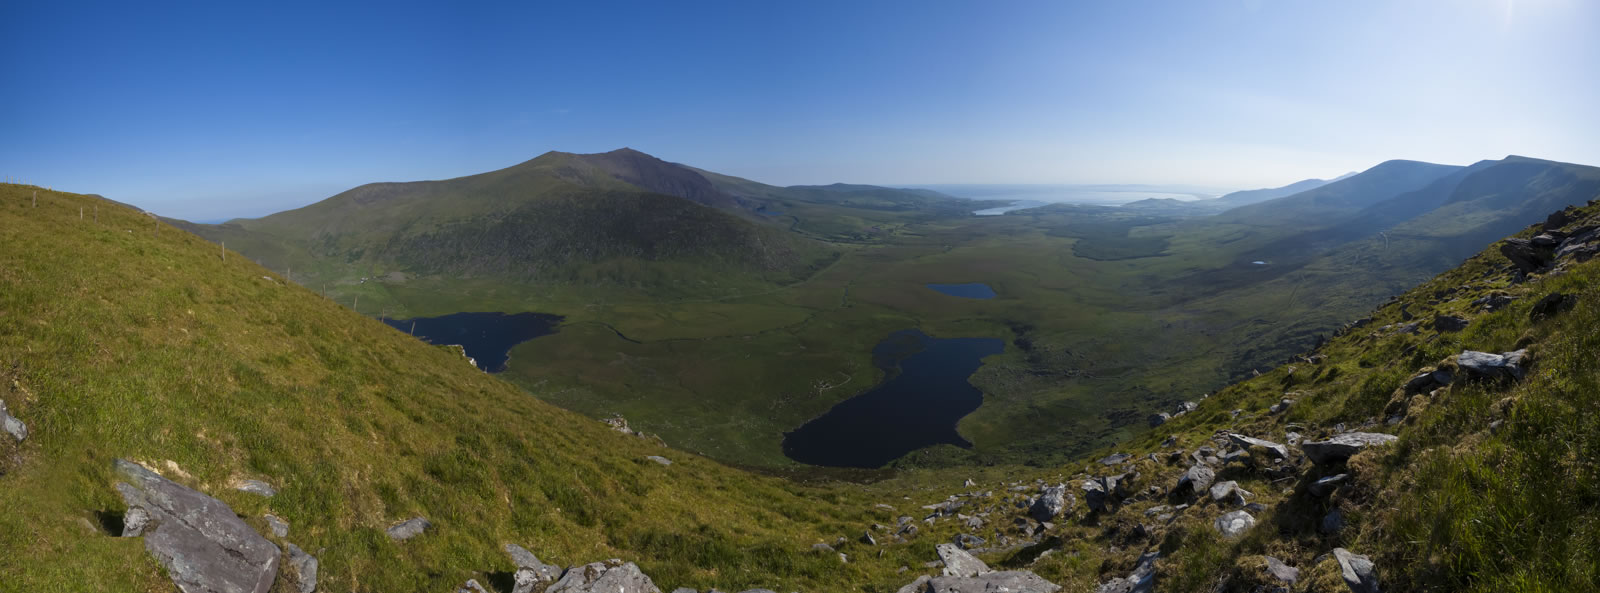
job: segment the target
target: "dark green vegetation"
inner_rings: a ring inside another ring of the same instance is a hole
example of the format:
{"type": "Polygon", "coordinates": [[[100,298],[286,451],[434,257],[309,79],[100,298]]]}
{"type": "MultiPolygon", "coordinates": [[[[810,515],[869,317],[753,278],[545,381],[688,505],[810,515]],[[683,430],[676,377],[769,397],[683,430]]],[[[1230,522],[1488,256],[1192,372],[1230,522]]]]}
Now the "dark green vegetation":
{"type": "MultiPolygon", "coordinates": [[[[749,256],[737,233],[693,256],[616,260],[599,244],[580,251],[608,255],[577,267],[581,274],[538,279],[450,268],[453,252],[420,234],[401,234],[394,248],[438,264],[418,268],[360,251],[333,252],[304,264],[322,275],[302,278],[313,289],[326,277],[331,296],[369,315],[414,316],[466,311],[537,311],[567,316],[560,333],[515,348],[505,377],[547,400],[597,418],[618,413],[677,446],[740,465],[783,466],[781,435],[882,379],[868,358],[871,346],[893,332],[914,328],[936,337],[1001,337],[1011,345],[972,378],[987,399],[959,428],[975,448],[935,447],[900,461],[902,467],[1056,462],[1139,433],[1146,415],[1276,364],[1385,298],[1458,263],[1488,243],[1555,209],[1592,198],[1600,186],[1600,172],[1592,168],[1517,157],[1459,167],[1396,160],[1298,194],[1207,217],[1179,216],[1136,209],[1056,205],[987,218],[967,215],[976,205],[923,192],[845,185],[782,188],[683,167],[630,152],[622,154],[685,189],[679,202],[704,219],[688,226],[749,229],[765,244],[798,245],[793,252],[827,254],[789,273],[720,264],[749,256]],[[980,302],[936,294],[925,283],[985,282],[1000,294],[980,302]]],[[[340,245],[369,223],[339,210],[359,203],[360,188],[316,205],[260,220],[194,228],[275,268],[275,250],[317,243],[340,245]],[[320,240],[273,239],[276,225],[293,223],[324,230],[320,240]],[[245,238],[229,238],[234,229],[251,229],[245,238]]],[[[567,175],[567,165],[616,156],[552,154],[504,171],[433,184],[460,185],[480,177],[503,179],[506,188],[580,185],[583,192],[623,192],[634,169],[598,165],[567,175]]],[[[493,199],[462,194],[439,197],[449,212],[471,212],[493,199]]],[[[404,226],[381,200],[360,210],[386,225],[404,226]]],[[[594,218],[560,219],[563,227],[607,228],[599,207],[594,218]]],[[[545,223],[534,217],[496,227],[516,234],[517,224],[543,230],[545,223]]],[[[569,230],[561,236],[583,247],[597,233],[569,230]]],[[[653,212],[622,209],[624,220],[648,220],[653,212]]],[[[504,265],[534,267],[546,261],[529,255],[504,265]]],[[[669,244],[672,233],[624,239],[669,244]]],[[[546,198],[579,207],[580,193],[568,198],[546,198]]]]}

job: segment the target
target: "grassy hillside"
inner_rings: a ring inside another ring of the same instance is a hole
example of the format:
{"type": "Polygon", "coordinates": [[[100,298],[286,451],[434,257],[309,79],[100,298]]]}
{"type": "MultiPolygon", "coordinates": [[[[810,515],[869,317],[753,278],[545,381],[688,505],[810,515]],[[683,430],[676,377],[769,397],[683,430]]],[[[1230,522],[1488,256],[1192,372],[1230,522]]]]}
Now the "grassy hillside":
{"type": "Polygon", "coordinates": [[[755,476],[610,430],[600,423],[554,407],[467,364],[456,351],[431,347],[290,282],[232,252],[142,214],[87,196],[39,190],[38,207],[31,206],[31,187],[0,186],[0,398],[32,432],[20,446],[0,445],[0,589],[24,591],[167,591],[171,587],[138,540],[110,537],[105,529],[124,508],[113,488],[113,458],[140,459],[174,479],[222,499],[259,529],[267,511],[291,522],[291,541],[321,556],[324,591],[441,591],[510,567],[499,546],[519,542],[551,562],[567,565],[621,556],[636,561],[662,585],[736,590],[753,585],[814,590],[842,582],[889,583],[895,567],[929,552],[908,550],[843,566],[836,557],[809,553],[809,547],[888,515],[852,489],[806,486],[755,476]],[[401,545],[386,539],[383,528],[417,514],[430,518],[438,529],[401,545]],[[282,491],[270,500],[235,491],[227,485],[241,477],[267,480],[282,491]],[[658,453],[676,461],[666,468],[643,458],[658,453]]]}
{"type": "Polygon", "coordinates": [[[581,155],[554,152],[506,169],[451,180],[366,184],[312,205],[258,219],[241,219],[218,225],[175,224],[233,248],[283,274],[298,270],[295,280],[342,297],[368,296],[370,304],[401,307],[379,291],[364,291],[361,280],[403,282],[409,279],[452,281],[480,277],[511,285],[559,285],[582,288],[596,294],[637,292],[661,296],[717,296],[801,280],[836,256],[833,250],[742,210],[738,202],[692,171],[625,148],[605,154],[581,155]]]}

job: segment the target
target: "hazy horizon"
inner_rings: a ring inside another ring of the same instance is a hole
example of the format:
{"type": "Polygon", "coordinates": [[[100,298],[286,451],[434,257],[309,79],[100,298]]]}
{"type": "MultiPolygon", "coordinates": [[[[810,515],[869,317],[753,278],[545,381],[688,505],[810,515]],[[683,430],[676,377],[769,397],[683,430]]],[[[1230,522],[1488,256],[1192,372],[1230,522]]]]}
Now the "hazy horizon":
{"type": "Polygon", "coordinates": [[[1264,188],[1359,170],[1393,158],[1461,165],[1512,154],[1599,165],[1600,82],[1587,74],[1600,69],[1600,4],[1570,0],[1372,1],[1320,4],[1239,0],[1213,3],[1165,2],[1139,7],[1042,2],[1013,4],[823,3],[789,6],[742,3],[433,6],[426,4],[228,6],[8,5],[0,8],[0,72],[24,85],[0,98],[0,121],[11,140],[0,147],[0,174],[69,190],[98,193],[166,214],[203,219],[260,215],[310,203],[363,183],[459,177],[509,166],[550,150],[599,153],[626,145],[671,161],[776,185],[862,183],[896,186],[968,184],[1183,184],[1230,190],[1264,188]]]}

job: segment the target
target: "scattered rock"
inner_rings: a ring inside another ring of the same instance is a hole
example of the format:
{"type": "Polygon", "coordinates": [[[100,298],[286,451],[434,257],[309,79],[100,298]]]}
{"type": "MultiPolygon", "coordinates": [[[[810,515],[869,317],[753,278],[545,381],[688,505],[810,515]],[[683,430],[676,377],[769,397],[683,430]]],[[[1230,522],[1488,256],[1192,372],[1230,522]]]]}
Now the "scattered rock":
{"type": "Polygon", "coordinates": [[[28,432],[25,424],[15,417],[11,416],[3,400],[0,400],[0,428],[10,435],[18,442],[24,441],[28,437],[28,432]]]}
{"type": "Polygon", "coordinates": [[[1099,460],[1099,463],[1106,466],[1118,465],[1132,458],[1132,455],[1125,453],[1115,453],[1099,460]]]}
{"type": "Polygon", "coordinates": [[[1354,554],[1343,548],[1334,548],[1333,554],[1340,567],[1342,577],[1353,593],[1379,593],[1379,587],[1374,565],[1367,556],[1354,554]]]}
{"type": "Polygon", "coordinates": [[[976,486],[976,482],[969,478],[964,481],[963,486],[968,488],[976,486]]]}
{"type": "Polygon", "coordinates": [[[258,495],[269,498],[276,495],[277,491],[272,485],[260,480],[249,479],[238,482],[233,489],[240,491],[258,495]]]}
{"type": "Polygon", "coordinates": [[[971,550],[982,546],[987,542],[982,538],[968,534],[962,533],[955,536],[953,542],[964,550],[971,550]]]}
{"type": "Polygon", "coordinates": [[[295,578],[295,585],[299,593],[314,593],[317,585],[319,563],[318,559],[302,550],[292,543],[287,545],[288,553],[288,564],[292,571],[295,578]]]}
{"type": "Polygon", "coordinates": [[[1188,469],[1179,479],[1173,490],[1175,492],[1181,492],[1187,487],[1189,491],[1197,495],[1208,490],[1215,477],[1214,471],[1208,466],[1201,464],[1196,464],[1188,469]]]}
{"type": "Polygon", "coordinates": [[[609,418],[603,419],[602,422],[618,432],[629,435],[634,435],[638,434],[634,430],[630,428],[626,419],[618,414],[609,418]]]}
{"type": "Polygon", "coordinates": [[[1266,557],[1267,572],[1279,581],[1285,584],[1292,585],[1298,581],[1299,569],[1287,565],[1280,560],[1274,557],[1266,557]]]}
{"type": "Polygon", "coordinates": [[[941,576],[937,577],[922,576],[911,583],[899,589],[897,593],[1056,593],[1062,589],[1058,586],[1048,582],[1028,570],[994,572],[970,577],[941,576]]]}
{"type": "Polygon", "coordinates": [[[1141,555],[1134,570],[1127,577],[1117,578],[1101,584],[1095,589],[1095,593],[1148,593],[1153,591],[1156,573],[1155,568],[1155,561],[1160,558],[1160,552],[1153,551],[1141,555]]]}
{"type": "Polygon", "coordinates": [[[1084,492],[1085,500],[1086,504],[1091,511],[1096,512],[1106,512],[1109,508],[1108,494],[1102,482],[1096,478],[1082,481],[1081,488],[1084,492]]]}
{"type": "Polygon", "coordinates": [[[1429,368],[1422,371],[1410,378],[1403,386],[1404,392],[1408,395],[1433,392],[1431,391],[1451,384],[1454,379],[1453,373],[1445,369],[1433,369],[1429,368]]]}
{"type": "Polygon", "coordinates": [[[1239,510],[1221,515],[1215,522],[1215,527],[1224,537],[1235,538],[1240,536],[1256,524],[1255,518],[1245,511],[1239,510]]]}
{"type": "Polygon", "coordinates": [[[1458,366],[1468,378],[1481,380],[1519,379],[1523,376],[1527,361],[1526,350],[1495,354],[1468,350],[1458,355],[1456,361],[1458,366]]]}
{"type": "Polygon", "coordinates": [[[1506,306],[1515,301],[1517,297],[1512,296],[1501,293],[1494,293],[1472,301],[1472,305],[1481,306],[1485,312],[1494,312],[1506,306]]]}
{"type": "Polygon", "coordinates": [[[1320,479],[1308,486],[1307,491],[1312,495],[1318,497],[1323,497],[1327,496],[1337,489],[1337,487],[1348,479],[1349,475],[1342,473],[1332,476],[1324,477],[1320,479]]]}
{"type": "Polygon", "coordinates": [[[1148,425],[1153,428],[1161,425],[1171,420],[1171,415],[1165,412],[1153,414],[1148,417],[1148,425]]]}
{"type": "Polygon", "coordinates": [[[474,579],[469,579],[467,582],[457,589],[456,593],[489,593],[474,579]]]}
{"type": "Polygon", "coordinates": [[[512,593],[531,593],[537,585],[554,582],[561,576],[562,571],[560,567],[543,563],[533,554],[524,548],[516,544],[505,544],[504,549],[510,557],[517,569],[513,576],[513,586],[512,593]]]}
{"type": "Polygon", "coordinates": [[[1275,458],[1280,460],[1288,458],[1288,451],[1286,446],[1280,444],[1235,433],[1229,433],[1228,436],[1230,440],[1242,447],[1247,451],[1259,450],[1267,452],[1275,458]]]}
{"type": "Polygon", "coordinates": [[[1335,508],[1323,517],[1320,523],[1319,530],[1325,534],[1335,534],[1342,530],[1344,526],[1344,521],[1342,513],[1339,509],[1335,508]]]}
{"type": "Polygon", "coordinates": [[[834,553],[836,550],[831,546],[825,543],[818,543],[813,545],[811,549],[814,551],[825,553],[834,553]]]}
{"type": "Polygon", "coordinates": [[[1570,309],[1577,303],[1578,297],[1574,295],[1568,295],[1558,292],[1552,292],[1535,303],[1530,310],[1530,319],[1534,321],[1553,316],[1570,309]]]}
{"type": "Polygon", "coordinates": [[[1050,521],[1063,512],[1068,506],[1068,499],[1065,484],[1045,488],[1041,494],[1034,502],[1029,509],[1029,515],[1039,521],[1050,521]]]}
{"type": "Polygon", "coordinates": [[[248,593],[267,593],[276,578],[281,551],[240,519],[229,506],[216,499],[173,482],[139,465],[118,459],[114,467],[132,483],[118,483],[116,487],[130,507],[142,509],[153,524],[144,527],[149,533],[143,535],[146,549],[160,561],[175,584],[185,593],[221,591],[248,593]]]}
{"type": "Polygon", "coordinates": [[[1226,481],[1214,484],[1209,489],[1209,493],[1214,502],[1220,503],[1229,502],[1242,506],[1245,502],[1245,496],[1252,495],[1248,492],[1239,487],[1236,481],[1226,481]]]}
{"type": "Polygon", "coordinates": [[[1292,406],[1293,400],[1286,398],[1280,400],[1280,402],[1269,407],[1269,412],[1273,414],[1277,414],[1285,412],[1292,406]]]}
{"type": "Polygon", "coordinates": [[[1393,435],[1378,433],[1353,432],[1336,435],[1325,441],[1301,443],[1302,449],[1313,462],[1320,465],[1342,462],[1361,450],[1373,446],[1379,446],[1394,442],[1399,438],[1393,435]]]}
{"type": "Polygon", "coordinates": [[[1443,332],[1458,332],[1463,330],[1469,325],[1470,321],[1463,317],[1448,315],[1437,315],[1433,321],[1433,327],[1436,331],[1443,332]]]}
{"type": "Polygon", "coordinates": [[[666,466],[670,465],[674,462],[664,457],[656,455],[651,455],[646,457],[647,460],[653,461],[661,465],[666,466]]]}
{"type": "Polygon", "coordinates": [[[280,538],[284,538],[288,536],[289,528],[289,524],[280,518],[271,514],[267,514],[263,518],[272,534],[276,537],[280,538]]]}
{"type": "Polygon", "coordinates": [[[606,563],[593,563],[571,568],[556,582],[546,589],[544,593],[661,593],[659,588],[631,562],[623,563],[614,560],[606,563]]]}
{"type": "Polygon", "coordinates": [[[408,540],[421,534],[432,526],[431,522],[422,517],[415,517],[389,527],[386,531],[387,535],[393,540],[398,541],[408,540]]]}
{"type": "Polygon", "coordinates": [[[982,561],[973,556],[956,545],[948,544],[937,544],[936,550],[944,564],[943,574],[947,576],[971,577],[990,572],[990,568],[982,561]]]}
{"type": "Polygon", "coordinates": [[[151,518],[149,512],[142,508],[134,507],[128,510],[124,515],[123,520],[123,529],[120,537],[141,537],[151,518]]]}

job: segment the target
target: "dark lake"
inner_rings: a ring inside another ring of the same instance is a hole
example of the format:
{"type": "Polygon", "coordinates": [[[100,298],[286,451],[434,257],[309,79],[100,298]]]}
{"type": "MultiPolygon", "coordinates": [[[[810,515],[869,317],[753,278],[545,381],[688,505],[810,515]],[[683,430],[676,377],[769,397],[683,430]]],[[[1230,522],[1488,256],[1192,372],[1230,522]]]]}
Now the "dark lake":
{"type": "Polygon", "coordinates": [[[511,348],[527,340],[556,332],[563,317],[557,315],[538,313],[465,312],[435,317],[384,320],[389,325],[432,344],[443,345],[461,345],[478,366],[487,372],[498,372],[504,369],[511,348]]]}
{"type": "Polygon", "coordinates": [[[928,288],[947,295],[965,298],[980,299],[992,299],[997,295],[990,287],[982,283],[966,283],[962,284],[926,284],[928,288]]]}
{"type": "Polygon", "coordinates": [[[887,380],[870,390],[840,403],[822,415],[786,435],[781,447],[786,456],[800,462],[819,466],[876,468],[920,448],[940,444],[971,447],[956,431],[957,421],[981,406],[983,394],[967,380],[981,365],[981,358],[1003,352],[1004,341],[991,338],[934,339],[914,329],[893,333],[873,349],[874,364],[886,372],[887,380]]]}

